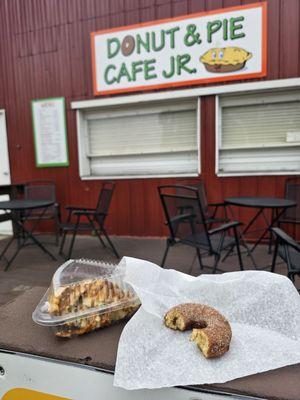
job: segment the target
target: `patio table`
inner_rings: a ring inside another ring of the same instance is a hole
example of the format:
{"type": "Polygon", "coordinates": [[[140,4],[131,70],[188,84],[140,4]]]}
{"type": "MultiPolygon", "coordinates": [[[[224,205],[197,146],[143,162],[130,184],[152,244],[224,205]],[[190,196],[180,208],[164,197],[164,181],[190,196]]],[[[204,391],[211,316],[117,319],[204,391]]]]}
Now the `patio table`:
{"type": "MultiPolygon", "coordinates": [[[[0,185],[0,197],[3,195],[8,195],[10,200],[15,199],[20,195],[24,194],[24,190],[25,184],[21,183],[17,183],[19,184],[10,184],[0,185]]],[[[11,216],[6,214],[7,213],[1,213],[0,216],[0,223],[6,221],[11,220],[11,216]]],[[[14,232],[15,234],[18,232],[14,232]]]]}
{"type": "Polygon", "coordinates": [[[8,194],[10,197],[10,199],[16,198],[18,194],[22,194],[24,191],[25,184],[21,183],[17,183],[19,184],[10,184],[0,185],[0,195],[3,195],[8,194]]]}
{"type": "Polygon", "coordinates": [[[66,339],[56,338],[49,328],[36,325],[32,320],[32,312],[47,289],[42,287],[35,287],[18,296],[14,301],[0,307],[0,373],[0,398],[9,390],[18,387],[46,392],[62,396],[69,399],[78,400],[84,397],[90,400],[102,399],[121,400],[138,400],[142,399],[155,400],[201,400],[252,400],[256,399],[281,400],[299,400],[300,386],[300,364],[288,366],[278,369],[243,377],[224,383],[204,385],[194,385],[177,388],[150,390],[126,391],[113,386],[113,375],[115,367],[119,339],[126,322],[121,323],[72,339],[66,339]]]}
{"type": "Polygon", "coordinates": [[[0,255],[0,261],[3,257],[7,262],[5,269],[6,271],[10,265],[29,239],[31,239],[37,246],[54,260],[57,260],[52,253],[48,251],[44,245],[33,235],[34,230],[42,218],[48,207],[53,205],[55,201],[45,200],[15,200],[4,201],[0,202],[0,210],[4,210],[6,213],[10,213],[15,232],[4,248],[0,255]],[[31,216],[31,211],[36,209],[42,209],[41,213],[30,230],[25,227],[26,220],[31,216]],[[6,259],[5,254],[15,239],[18,241],[18,245],[13,255],[8,259],[6,259]],[[19,241],[20,237],[25,240],[19,241]],[[23,211],[27,211],[25,215],[23,211]]]}
{"type": "MultiPolygon", "coordinates": [[[[244,207],[257,209],[256,213],[247,224],[243,229],[241,233],[242,237],[244,237],[251,227],[257,220],[262,214],[265,222],[265,227],[261,229],[263,231],[250,250],[251,254],[257,246],[265,237],[270,232],[270,228],[274,226],[286,209],[296,206],[296,202],[288,199],[272,197],[230,197],[225,199],[225,203],[229,205],[234,206],[244,207]],[[265,215],[265,210],[271,210],[271,217],[270,220],[266,214],[265,215]]],[[[234,214],[230,207],[233,216],[234,214]]],[[[271,241],[270,239],[269,246],[270,246],[271,241]]]]}

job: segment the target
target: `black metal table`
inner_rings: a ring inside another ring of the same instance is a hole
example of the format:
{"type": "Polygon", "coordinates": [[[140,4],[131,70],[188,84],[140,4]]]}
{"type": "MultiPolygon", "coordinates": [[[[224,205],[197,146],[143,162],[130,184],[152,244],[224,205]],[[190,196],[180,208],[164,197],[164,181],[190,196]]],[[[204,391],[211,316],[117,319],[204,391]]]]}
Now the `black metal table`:
{"type": "Polygon", "coordinates": [[[6,259],[7,263],[5,267],[5,271],[8,268],[20,251],[22,247],[24,247],[27,241],[30,239],[43,251],[47,254],[54,260],[57,260],[33,234],[36,227],[42,218],[48,207],[55,203],[51,200],[17,200],[4,201],[0,202],[0,210],[3,210],[7,213],[11,213],[11,218],[14,228],[14,232],[16,232],[8,242],[4,248],[0,255],[0,261],[2,258],[6,259]],[[27,218],[30,217],[32,211],[38,209],[42,209],[38,219],[36,219],[31,229],[27,229],[25,225],[27,218]],[[4,256],[6,252],[15,239],[19,242],[16,250],[12,256],[8,259],[4,256]],[[19,240],[21,236],[23,240],[19,240]]]}
{"type": "Polygon", "coordinates": [[[8,194],[10,197],[10,199],[16,198],[18,194],[23,194],[25,185],[24,183],[19,183],[17,184],[10,184],[0,185],[0,195],[3,195],[8,194]]]}
{"type": "MultiPolygon", "coordinates": [[[[261,215],[266,223],[266,227],[261,230],[263,231],[250,250],[251,253],[257,246],[265,237],[269,233],[271,236],[270,228],[274,226],[284,212],[289,208],[296,206],[296,202],[286,199],[282,198],[264,197],[231,197],[225,199],[225,203],[234,206],[253,208],[258,209],[257,213],[254,215],[242,231],[243,237],[248,232],[250,228],[256,221],[261,215]],[[265,210],[271,210],[271,219],[268,219],[265,213],[265,210]]],[[[271,241],[269,241],[269,249],[271,244],[271,241]]]]}
{"type": "MultiPolygon", "coordinates": [[[[9,200],[16,199],[20,194],[21,196],[24,192],[25,184],[22,183],[18,184],[10,184],[0,185],[0,196],[3,195],[9,195],[9,200]]],[[[2,213],[4,214],[0,214],[0,223],[9,220],[11,220],[11,216],[6,213],[2,213]]]]}

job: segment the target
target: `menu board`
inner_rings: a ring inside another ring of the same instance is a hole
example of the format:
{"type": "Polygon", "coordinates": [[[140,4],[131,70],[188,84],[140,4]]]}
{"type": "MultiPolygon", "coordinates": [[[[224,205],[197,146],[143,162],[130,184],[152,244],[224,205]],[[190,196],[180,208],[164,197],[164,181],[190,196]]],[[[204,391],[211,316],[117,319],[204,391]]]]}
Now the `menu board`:
{"type": "Polygon", "coordinates": [[[35,154],[37,167],[50,167],[69,166],[67,139],[65,107],[65,98],[49,98],[47,99],[32,100],[32,111],[34,134],[35,154]]]}

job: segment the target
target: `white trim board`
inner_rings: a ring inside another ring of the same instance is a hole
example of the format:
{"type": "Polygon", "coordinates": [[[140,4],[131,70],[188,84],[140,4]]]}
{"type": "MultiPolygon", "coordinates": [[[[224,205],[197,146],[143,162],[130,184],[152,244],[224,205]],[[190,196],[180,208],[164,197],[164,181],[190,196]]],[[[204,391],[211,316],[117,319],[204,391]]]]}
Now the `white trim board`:
{"type": "Polygon", "coordinates": [[[199,171],[199,173],[180,174],[176,174],[154,175],[138,175],[116,176],[101,176],[97,175],[87,176],[80,176],[81,181],[82,180],[100,180],[98,179],[107,180],[127,180],[132,179],[136,180],[141,179],[151,179],[172,178],[190,178],[199,177],[200,173],[199,171]]]}
{"type": "Polygon", "coordinates": [[[133,95],[107,97],[105,98],[99,98],[87,100],[71,102],[71,109],[88,109],[137,103],[155,101],[160,101],[179,98],[192,98],[210,95],[225,94],[242,92],[244,93],[254,91],[293,88],[295,89],[300,88],[300,78],[289,78],[291,79],[286,79],[262,81],[258,81],[236,84],[210,86],[181,90],[173,90],[151,93],[145,93],[133,95]]]}

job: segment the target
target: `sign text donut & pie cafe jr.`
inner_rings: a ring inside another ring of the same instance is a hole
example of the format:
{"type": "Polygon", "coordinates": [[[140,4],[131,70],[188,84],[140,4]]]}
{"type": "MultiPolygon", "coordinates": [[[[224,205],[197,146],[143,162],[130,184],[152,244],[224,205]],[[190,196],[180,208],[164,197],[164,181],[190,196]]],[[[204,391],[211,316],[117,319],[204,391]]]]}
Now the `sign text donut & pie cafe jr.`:
{"type": "Polygon", "coordinates": [[[219,10],[213,12],[189,15],[177,18],[95,32],[91,34],[94,91],[95,95],[153,89],[162,87],[189,85],[218,81],[255,78],[266,75],[266,3],[256,3],[251,5],[219,10]]]}

